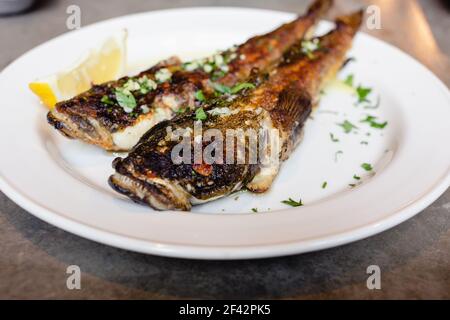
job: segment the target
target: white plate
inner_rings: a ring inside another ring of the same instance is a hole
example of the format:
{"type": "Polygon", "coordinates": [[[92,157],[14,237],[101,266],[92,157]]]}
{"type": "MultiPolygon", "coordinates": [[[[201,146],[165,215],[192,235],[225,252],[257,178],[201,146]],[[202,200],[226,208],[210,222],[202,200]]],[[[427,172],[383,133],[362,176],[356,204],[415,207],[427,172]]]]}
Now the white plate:
{"type": "MultiPolygon", "coordinates": [[[[0,76],[1,115],[0,156],[0,187],[3,192],[30,213],[56,226],[84,237],[114,246],[141,252],[169,256],[209,259],[230,259],[268,257],[299,253],[336,246],[373,235],[396,225],[418,213],[431,203],[448,188],[450,157],[450,101],[448,89],[430,72],[410,57],[385,43],[363,34],[357,36],[351,55],[358,59],[342,72],[341,79],[353,72],[356,82],[375,88],[371,98],[381,97],[381,107],[375,111],[353,106],[355,99],[350,93],[335,86],[329,89],[313,119],[308,122],[304,141],[285,164],[271,191],[261,196],[242,194],[195,208],[194,213],[156,212],[133,203],[113,192],[105,182],[112,171],[110,163],[114,156],[90,146],[63,138],[45,122],[45,111],[26,87],[30,81],[63,68],[75,60],[87,49],[113,32],[125,27],[129,30],[129,61],[134,68],[175,53],[187,58],[206,54],[243,41],[255,34],[263,33],[294,18],[293,14],[262,10],[227,8],[195,8],[145,13],[110,20],[67,33],[32,50],[7,67],[0,76]],[[384,130],[374,129],[358,121],[370,113],[390,123],[384,130]],[[337,124],[347,119],[359,126],[358,134],[345,134],[337,124]],[[289,197],[303,200],[305,207],[291,208],[279,202],[289,197]],[[373,164],[375,174],[366,172],[361,167],[362,162],[373,164]],[[351,189],[354,174],[362,177],[362,184],[351,189]],[[341,142],[332,143],[329,134],[333,133],[341,142]],[[328,181],[327,189],[322,189],[323,181],[328,181]],[[258,208],[259,213],[251,213],[251,208],[258,208]]],[[[323,22],[321,30],[329,28],[329,24],[323,22]]]]}

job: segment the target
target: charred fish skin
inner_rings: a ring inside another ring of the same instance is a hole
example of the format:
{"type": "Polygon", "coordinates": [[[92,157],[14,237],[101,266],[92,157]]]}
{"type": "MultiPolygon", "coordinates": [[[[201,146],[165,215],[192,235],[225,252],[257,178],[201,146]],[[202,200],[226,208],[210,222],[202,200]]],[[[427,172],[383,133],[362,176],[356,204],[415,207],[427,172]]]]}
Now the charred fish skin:
{"type": "MultiPolygon", "coordinates": [[[[162,122],[147,132],[126,158],[118,158],[112,163],[117,173],[110,177],[109,183],[116,191],[134,198],[158,210],[189,210],[192,206],[217,199],[245,187],[254,192],[264,192],[270,187],[278,172],[281,162],[287,159],[299,141],[303,127],[315,104],[321,88],[328,79],[335,76],[345,60],[346,53],[350,48],[354,37],[362,22],[363,12],[358,12],[338,19],[334,30],[315,41],[319,44],[313,52],[305,51],[305,43],[301,43],[287,52],[278,67],[269,74],[268,79],[253,90],[249,90],[235,100],[230,101],[223,99],[207,108],[208,116],[202,123],[203,130],[213,129],[223,132],[229,129],[259,129],[263,127],[279,129],[281,146],[277,155],[280,161],[266,165],[259,163],[227,164],[222,162],[191,164],[194,156],[190,154],[191,162],[175,164],[171,155],[178,141],[170,138],[171,132],[176,129],[195,130],[195,113],[188,113],[169,121],[162,122]],[[153,187],[159,190],[154,195],[153,187]]],[[[188,143],[194,144],[195,138],[188,143]]]]}
{"type": "Polygon", "coordinates": [[[284,51],[308,32],[325,12],[331,7],[333,0],[315,0],[307,14],[267,34],[250,39],[242,45],[210,58],[212,62],[192,67],[192,63],[183,64],[178,58],[171,58],[134,77],[125,77],[118,80],[95,86],[86,92],[69,100],[58,103],[53,110],[48,113],[47,117],[48,123],[67,137],[79,139],[109,151],[127,151],[135,145],[144,132],[161,121],[172,118],[181,107],[195,108],[201,102],[195,99],[195,93],[202,89],[207,97],[216,94],[214,83],[230,86],[245,81],[254,69],[266,70],[270,69],[282,55],[284,51]],[[130,79],[132,87],[144,77],[148,78],[155,87],[145,93],[130,89],[135,101],[135,106],[130,110],[125,110],[116,99],[115,90],[124,86],[130,79]],[[157,76],[158,72],[163,75],[162,79],[157,76]]]}

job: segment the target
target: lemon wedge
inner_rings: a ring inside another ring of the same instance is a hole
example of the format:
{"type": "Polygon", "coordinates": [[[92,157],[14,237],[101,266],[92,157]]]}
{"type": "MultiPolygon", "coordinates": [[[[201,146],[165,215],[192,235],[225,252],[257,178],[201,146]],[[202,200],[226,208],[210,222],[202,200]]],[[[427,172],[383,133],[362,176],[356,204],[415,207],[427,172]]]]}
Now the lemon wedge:
{"type": "Polygon", "coordinates": [[[100,46],[96,49],[92,49],[87,53],[72,67],[57,73],[37,80],[29,84],[31,91],[38,96],[43,104],[51,109],[57,102],[69,99],[91,88],[92,84],[98,84],[117,79],[125,73],[126,65],[126,50],[127,30],[122,30],[108,39],[100,46]]]}

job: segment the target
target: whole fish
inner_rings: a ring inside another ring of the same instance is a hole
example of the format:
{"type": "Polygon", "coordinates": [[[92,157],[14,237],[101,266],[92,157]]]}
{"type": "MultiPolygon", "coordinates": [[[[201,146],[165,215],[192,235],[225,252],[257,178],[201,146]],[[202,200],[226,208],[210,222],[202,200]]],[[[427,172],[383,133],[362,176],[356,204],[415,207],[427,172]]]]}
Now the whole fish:
{"type": "Polygon", "coordinates": [[[241,45],[204,59],[183,63],[177,58],[171,58],[133,77],[125,77],[118,80],[99,85],[95,85],[89,90],[71,99],[59,103],[47,115],[48,122],[67,137],[78,139],[110,151],[126,151],[132,148],[146,131],[161,121],[170,119],[182,108],[193,108],[201,104],[206,99],[230,91],[238,91],[246,86],[245,82],[254,69],[267,70],[276,63],[287,49],[309,32],[317,21],[331,6],[333,0],[316,0],[305,15],[265,35],[254,37],[241,45]]]}
{"type": "Polygon", "coordinates": [[[248,87],[238,97],[224,96],[198,109],[157,125],[147,132],[126,158],[116,158],[113,163],[116,173],[110,177],[109,182],[114,189],[137,202],[145,204],[159,210],[188,210],[194,205],[218,199],[244,187],[253,192],[264,192],[269,189],[279,170],[281,162],[287,159],[300,140],[303,126],[312,111],[313,106],[317,104],[321,89],[327,81],[334,77],[345,61],[346,53],[351,46],[353,38],[361,24],[363,15],[362,11],[337,19],[335,30],[321,37],[303,41],[294,46],[286,53],[278,66],[267,75],[254,82],[255,88],[248,87]],[[267,132],[268,129],[276,132],[278,139],[268,139],[269,135],[258,135],[257,146],[250,146],[250,140],[246,135],[240,149],[237,140],[230,141],[223,138],[230,132],[267,132]],[[259,150],[262,145],[263,154],[274,154],[270,161],[251,161],[251,151],[259,150]],[[211,156],[209,160],[205,162],[204,154],[211,156]],[[228,155],[233,161],[229,162],[228,155]]]}

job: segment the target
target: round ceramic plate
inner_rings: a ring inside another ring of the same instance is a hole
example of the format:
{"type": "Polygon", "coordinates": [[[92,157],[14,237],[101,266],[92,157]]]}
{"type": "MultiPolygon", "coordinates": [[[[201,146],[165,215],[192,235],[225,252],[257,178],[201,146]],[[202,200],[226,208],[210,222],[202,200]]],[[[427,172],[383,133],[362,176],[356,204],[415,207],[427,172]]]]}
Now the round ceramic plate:
{"type": "MultiPolygon", "coordinates": [[[[371,236],[394,226],[413,216],[429,205],[448,188],[450,156],[450,101],[448,89],[430,72],[416,61],[395,48],[364,34],[359,34],[349,55],[356,59],[341,72],[340,79],[353,75],[354,85],[372,89],[366,103],[356,105],[357,98],[349,86],[337,81],[324,92],[320,106],[306,125],[304,140],[284,166],[269,193],[262,195],[240,193],[193,209],[192,213],[174,212],[160,212],[135,204],[111,190],[105,181],[112,172],[111,163],[115,156],[91,146],[64,138],[46,123],[46,111],[28,89],[27,84],[36,78],[64,69],[95,44],[119,29],[127,28],[129,32],[129,72],[134,72],[162,58],[176,54],[185,59],[199,57],[244,41],[252,35],[264,33],[293,18],[294,14],[252,9],[222,8],[196,8],[144,13],[101,22],[63,35],[32,50],[11,64],[0,75],[1,116],[0,121],[0,177],[0,189],[15,202],[34,215],[54,225],[83,237],[114,246],[140,252],[168,256],[208,259],[235,259],[279,256],[328,248],[371,236]],[[304,206],[293,208],[281,202],[290,198],[303,202],[304,206]]],[[[322,22],[319,33],[331,28],[331,24],[322,22]]]]}

